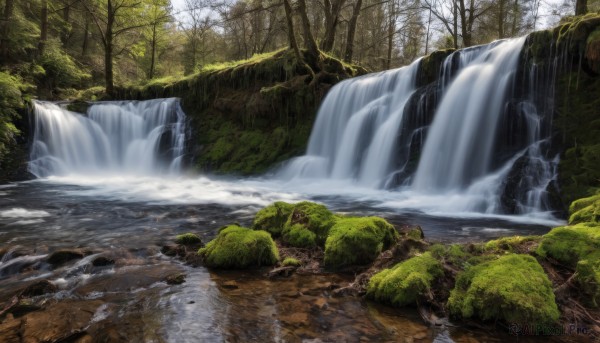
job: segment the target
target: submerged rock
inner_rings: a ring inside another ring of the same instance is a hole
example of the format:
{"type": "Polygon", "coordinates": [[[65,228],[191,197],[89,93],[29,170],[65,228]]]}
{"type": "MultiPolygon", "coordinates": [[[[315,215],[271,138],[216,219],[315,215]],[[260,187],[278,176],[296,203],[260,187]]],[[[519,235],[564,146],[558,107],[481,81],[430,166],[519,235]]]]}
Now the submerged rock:
{"type": "Polygon", "coordinates": [[[220,231],[217,237],[206,245],[206,247],[200,249],[198,253],[203,259],[206,266],[216,268],[244,268],[252,266],[266,266],[276,264],[279,259],[279,254],[276,246],[269,233],[264,231],[257,231],[235,225],[230,225],[220,231]]]}
{"type": "Polygon", "coordinates": [[[78,250],[59,250],[54,252],[48,257],[47,262],[55,267],[59,266],[70,261],[83,258],[86,255],[82,251],[78,250]]]}
{"type": "Polygon", "coordinates": [[[378,217],[363,217],[359,218],[340,218],[329,232],[325,245],[325,251],[324,262],[327,267],[332,268],[338,268],[353,265],[363,265],[374,261],[383,250],[387,249],[395,242],[399,240],[399,235],[394,226],[383,219],[378,217]]]}
{"type": "Polygon", "coordinates": [[[483,320],[500,320],[510,323],[553,323],[559,318],[559,313],[551,283],[541,266],[533,257],[527,255],[509,254],[492,261],[482,263],[469,268],[458,275],[455,287],[451,292],[448,302],[448,308],[452,316],[459,318],[479,318],[483,320]]]}
{"type": "Polygon", "coordinates": [[[176,236],[175,241],[177,244],[184,245],[202,245],[202,241],[200,237],[197,235],[193,233],[187,233],[176,236]]]}
{"type": "Polygon", "coordinates": [[[29,285],[21,291],[20,296],[23,297],[33,297],[43,295],[49,293],[54,293],[58,291],[58,287],[50,281],[46,280],[41,280],[36,282],[29,285]]]}

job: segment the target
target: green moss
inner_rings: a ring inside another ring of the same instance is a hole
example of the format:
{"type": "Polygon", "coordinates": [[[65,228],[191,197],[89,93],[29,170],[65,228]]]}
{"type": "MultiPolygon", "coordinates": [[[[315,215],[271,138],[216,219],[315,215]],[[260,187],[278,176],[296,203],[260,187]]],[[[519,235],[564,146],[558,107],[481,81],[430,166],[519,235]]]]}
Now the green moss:
{"type": "Polygon", "coordinates": [[[600,304],[600,257],[597,253],[596,256],[578,262],[576,268],[575,280],[579,285],[581,291],[588,296],[585,299],[591,307],[598,307],[600,304]]]}
{"type": "Polygon", "coordinates": [[[314,234],[314,242],[316,245],[323,246],[328,235],[330,229],[336,222],[336,216],[323,205],[306,201],[295,205],[285,224],[282,232],[283,240],[293,246],[299,246],[306,247],[305,243],[311,243],[313,236],[302,230],[302,228],[314,234]]]}
{"type": "Polygon", "coordinates": [[[296,259],[291,257],[288,257],[284,259],[282,263],[283,266],[292,266],[297,267],[301,265],[301,263],[300,261],[296,259]]]}
{"type": "Polygon", "coordinates": [[[394,227],[382,218],[374,217],[364,217],[360,218],[340,218],[332,227],[326,240],[324,260],[325,265],[330,268],[338,268],[351,265],[363,265],[374,261],[383,250],[388,248],[399,239],[399,235],[394,227]]]}
{"type": "Polygon", "coordinates": [[[554,121],[554,126],[562,133],[564,152],[561,156],[559,167],[559,180],[564,202],[569,203],[575,199],[592,195],[600,186],[600,139],[600,121],[598,117],[600,106],[600,78],[592,74],[600,65],[600,42],[596,40],[600,15],[595,14],[570,18],[563,26],[554,31],[558,45],[555,50],[561,53],[570,52],[573,63],[565,66],[561,73],[556,86],[557,114],[554,121]]]}
{"type": "Polygon", "coordinates": [[[435,244],[428,248],[433,257],[444,262],[449,262],[456,266],[462,266],[472,255],[466,251],[464,246],[459,244],[443,245],[445,244],[435,244]]]}
{"type": "Polygon", "coordinates": [[[175,239],[176,244],[189,245],[193,245],[200,244],[202,243],[201,238],[197,235],[193,233],[184,233],[186,234],[177,235],[175,239]]]}
{"type": "Polygon", "coordinates": [[[269,233],[264,231],[258,231],[245,228],[234,225],[230,225],[219,232],[218,236],[198,251],[199,255],[203,257],[204,262],[206,266],[216,268],[245,268],[251,266],[257,266],[272,265],[276,264],[279,259],[278,250],[269,233]]]}
{"type": "Polygon", "coordinates": [[[496,252],[496,253],[505,251],[508,252],[525,252],[529,249],[526,248],[527,245],[532,245],[534,246],[541,241],[542,237],[540,236],[511,236],[507,237],[503,237],[495,240],[488,241],[484,246],[485,251],[490,252],[496,252]]]}
{"type": "Polygon", "coordinates": [[[294,205],[282,201],[276,202],[258,211],[255,216],[252,226],[252,229],[257,230],[262,230],[270,232],[273,237],[278,237],[281,233],[286,222],[293,209],[294,205]]]}
{"type": "Polygon", "coordinates": [[[435,51],[421,59],[419,67],[418,86],[421,87],[436,81],[438,79],[442,63],[446,57],[447,57],[455,51],[455,49],[444,49],[435,51]]]}
{"type": "Polygon", "coordinates": [[[541,256],[546,257],[550,257],[564,264],[574,267],[580,259],[582,259],[600,249],[600,227],[590,224],[578,224],[573,226],[560,227],[552,229],[550,232],[543,236],[540,244],[536,252],[541,256]]]}
{"type": "Polygon", "coordinates": [[[288,244],[294,247],[303,248],[313,248],[317,246],[317,235],[313,232],[306,228],[300,224],[295,224],[285,228],[283,231],[282,239],[288,244]]]}
{"type": "Polygon", "coordinates": [[[373,276],[369,282],[367,289],[367,297],[380,302],[387,303],[396,306],[402,306],[414,304],[426,294],[430,292],[433,282],[443,274],[441,264],[428,252],[418,256],[407,260],[396,265],[390,269],[386,269],[373,276]]]}
{"type": "Polygon", "coordinates": [[[550,281],[539,264],[533,257],[526,255],[509,254],[501,257],[499,259],[474,266],[461,273],[457,278],[455,287],[451,292],[448,302],[448,309],[453,317],[472,318],[476,317],[484,320],[502,320],[506,322],[552,323],[558,319],[559,313],[550,281]]]}
{"type": "Polygon", "coordinates": [[[586,222],[596,222],[596,223],[600,221],[600,193],[590,197],[579,199],[573,202],[569,208],[570,215],[569,220],[569,224],[574,224],[586,222]]]}

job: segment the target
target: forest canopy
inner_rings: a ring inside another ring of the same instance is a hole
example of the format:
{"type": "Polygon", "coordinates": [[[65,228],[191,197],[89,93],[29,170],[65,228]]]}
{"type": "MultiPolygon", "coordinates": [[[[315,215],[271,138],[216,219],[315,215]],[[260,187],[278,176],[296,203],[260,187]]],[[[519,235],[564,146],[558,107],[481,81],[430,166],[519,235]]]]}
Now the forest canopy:
{"type": "Polygon", "coordinates": [[[72,90],[101,86],[110,94],[116,85],[142,84],[157,78],[177,78],[211,68],[224,62],[249,58],[254,55],[285,48],[304,49],[314,54],[323,51],[335,57],[375,71],[404,65],[435,49],[467,47],[501,38],[514,37],[555,24],[565,14],[600,10],[600,0],[453,0],[174,0],[86,0],[0,0],[0,70],[37,86],[39,97],[50,98],[68,95],[72,90]]]}

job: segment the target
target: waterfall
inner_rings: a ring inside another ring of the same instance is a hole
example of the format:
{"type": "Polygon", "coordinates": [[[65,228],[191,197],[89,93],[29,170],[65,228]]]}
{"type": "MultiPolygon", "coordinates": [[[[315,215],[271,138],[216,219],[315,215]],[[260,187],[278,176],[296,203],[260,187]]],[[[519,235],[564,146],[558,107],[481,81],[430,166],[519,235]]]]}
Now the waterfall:
{"type": "Polygon", "coordinates": [[[347,80],[334,87],[325,98],[322,104],[311,134],[306,155],[295,159],[280,173],[287,178],[298,177],[345,179],[351,179],[368,186],[379,187],[385,185],[393,170],[398,134],[404,117],[406,104],[416,89],[416,79],[419,61],[415,61],[410,66],[347,80]]]}
{"type": "Polygon", "coordinates": [[[142,175],[168,173],[177,173],[181,167],[181,160],[184,153],[185,129],[185,117],[177,98],[143,101],[99,102],[91,104],[85,115],[70,111],[54,103],[34,101],[34,133],[29,165],[29,171],[37,177],[45,177],[53,175],[80,174],[127,174],[142,175]]]}
{"type": "Polygon", "coordinates": [[[547,199],[550,188],[556,180],[558,157],[549,154],[551,111],[538,109],[535,92],[546,91],[536,80],[539,76],[535,66],[523,67],[521,52],[526,38],[499,41],[457,51],[448,56],[441,65],[439,79],[433,86],[435,90],[435,109],[423,110],[429,103],[426,90],[416,88],[420,60],[406,67],[347,80],[333,87],[320,108],[310,139],[306,155],[289,161],[278,173],[284,179],[316,178],[347,181],[351,184],[397,191],[399,199],[414,197],[438,201],[443,212],[472,212],[498,214],[506,213],[519,214],[545,213],[553,209],[547,199]]]}

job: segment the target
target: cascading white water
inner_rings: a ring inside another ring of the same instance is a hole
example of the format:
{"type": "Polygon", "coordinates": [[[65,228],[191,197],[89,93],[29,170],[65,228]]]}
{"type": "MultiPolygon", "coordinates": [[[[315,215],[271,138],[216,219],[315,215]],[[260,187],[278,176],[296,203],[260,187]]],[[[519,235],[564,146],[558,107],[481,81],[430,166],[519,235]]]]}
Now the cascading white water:
{"type": "Polygon", "coordinates": [[[409,66],[375,74],[368,75],[345,81],[333,88],[323,101],[311,134],[306,155],[293,160],[280,172],[284,178],[305,177],[319,178],[352,179],[368,186],[381,187],[392,171],[396,138],[402,122],[406,103],[414,92],[416,87],[416,78],[419,62],[416,61],[409,66]]]}
{"type": "MultiPolygon", "coordinates": [[[[552,208],[545,201],[548,186],[556,177],[557,157],[545,157],[549,134],[540,127],[548,126],[542,114],[537,111],[533,95],[538,89],[521,90],[521,94],[514,94],[521,51],[526,38],[518,38],[460,50],[448,56],[442,64],[438,86],[437,110],[430,125],[421,116],[424,94],[416,92],[419,60],[407,67],[348,80],[336,85],[330,92],[321,107],[312,132],[306,155],[290,161],[279,173],[283,179],[321,178],[332,180],[349,180],[354,184],[378,188],[399,186],[398,203],[414,204],[432,209],[437,206],[423,206],[421,200],[438,203],[438,212],[514,213],[519,214],[544,213],[552,208]],[[499,139],[500,132],[510,126],[511,120],[523,126],[508,135],[520,135],[518,144],[511,145],[499,139]],[[416,160],[416,155],[420,155],[417,169],[404,168],[416,160]],[[410,147],[415,137],[420,141],[417,148],[423,147],[420,152],[410,147]],[[392,180],[396,175],[401,180],[392,180]],[[418,100],[410,99],[415,95],[418,100]]],[[[535,81],[529,80],[528,85],[535,85],[535,81]]]]}
{"type": "Polygon", "coordinates": [[[69,111],[54,103],[35,101],[34,106],[34,121],[35,129],[29,165],[30,172],[38,177],[72,174],[128,174],[145,175],[169,172],[174,173],[179,171],[184,150],[185,132],[185,115],[180,107],[178,98],[142,101],[100,102],[92,104],[85,115],[69,111]]]}
{"type": "Polygon", "coordinates": [[[506,96],[512,84],[524,38],[503,43],[485,50],[474,59],[460,66],[460,72],[445,92],[428,135],[413,184],[413,188],[419,191],[430,191],[437,192],[455,189],[463,189],[474,181],[490,172],[493,145],[495,140],[499,120],[504,109],[506,96]]]}

